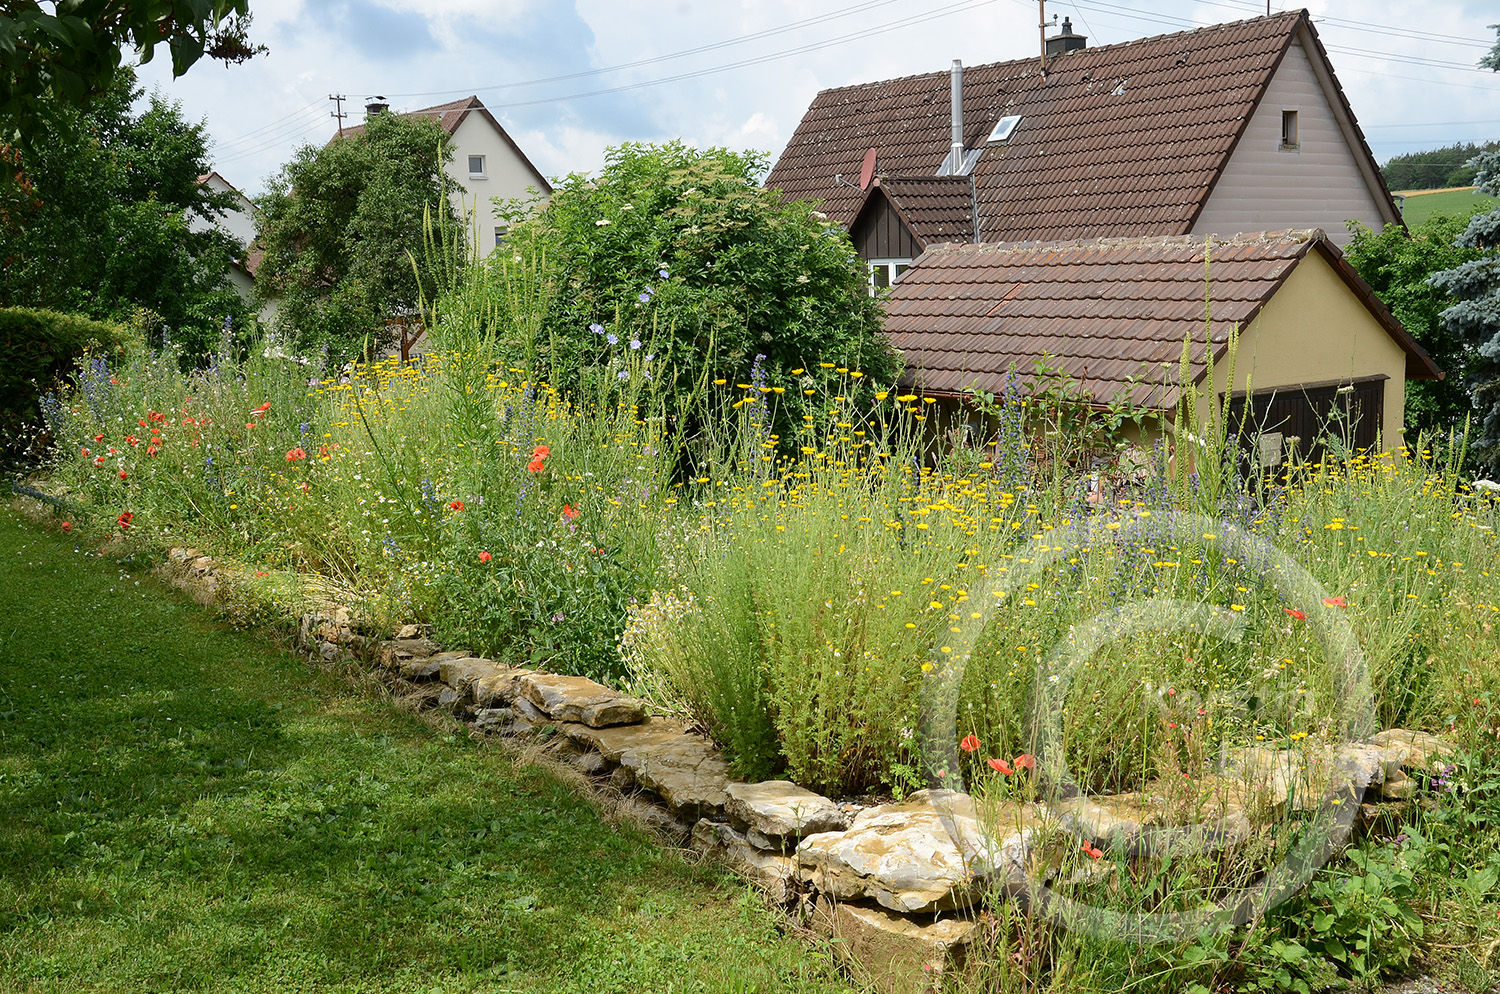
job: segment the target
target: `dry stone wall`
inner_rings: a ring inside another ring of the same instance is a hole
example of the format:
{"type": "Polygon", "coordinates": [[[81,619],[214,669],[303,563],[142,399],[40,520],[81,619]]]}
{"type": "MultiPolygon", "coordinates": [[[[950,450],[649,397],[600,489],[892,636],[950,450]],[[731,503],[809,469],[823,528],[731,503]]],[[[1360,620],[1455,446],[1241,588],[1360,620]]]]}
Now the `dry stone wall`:
{"type": "MultiPolygon", "coordinates": [[[[420,626],[408,625],[382,641],[362,636],[345,608],[331,608],[301,617],[297,635],[303,649],[319,659],[364,660],[389,683],[467,722],[476,733],[521,743],[587,778],[615,807],[671,844],[691,848],[721,862],[824,936],[861,979],[890,994],[938,989],[943,972],[961,968],[975,934],[974,914],[984,894],[1018,887],[1024,882],[1028,858],[1051,838],[1133,848],[1156,827],[1182,824],[1161,784],[1128,794],[1071,798],[1045,807],[1011,800],[983,813],[984,824],[1006,826],[1001,832],[985,832],[971,796],[946,790],[920,790],[897,802],[867,806],[825,797],[787,781],[736,783],[720,750],[685,721],[648,714],[644,704],[594,681],[517,667],[437,645],[420,626]]],[[[1217,803],[1196,806],[1204,832],[1231,846],[1290,805],[1316,804],[1313,779],[1333,777],[1358,802],[1363,823],[1402,817],[1416,787],[1408,772],[1440,766],[1453,751],[1435,736],[1393,728],[1321,759],[1291,750],[1249,749],[1230,754],[1222,774],[1204,785],[1217,803]]],[[[172,550],[179,584],[209,603],[217,591],[212,561],[189,550],[172,550]]]]}

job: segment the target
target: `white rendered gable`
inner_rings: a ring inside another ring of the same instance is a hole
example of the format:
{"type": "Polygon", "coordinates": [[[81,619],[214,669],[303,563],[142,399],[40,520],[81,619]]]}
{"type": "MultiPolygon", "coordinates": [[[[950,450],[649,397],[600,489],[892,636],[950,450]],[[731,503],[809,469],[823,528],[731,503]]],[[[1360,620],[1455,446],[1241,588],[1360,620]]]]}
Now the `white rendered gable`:
{"type": "Polygon", "coordinates": [[[495,130],[480,112],[469,112],[450,139],[453,155],[447,167],[448,175],[458,183],[463,197],[462,209],[470,213],[471,237],[476,237],[481,256],[487,254],[495,247],[495,229],[507,223],[496,217],[492,198],[526,198],[539,196],[537,176],[511,145],[495,130]],[[482,175],[471,174],[470,161],[471,156],[483,156],[482,175]]]}
{"type": "Polygon", "coordinates": [[[1341,115],[1327,93],[1331,80],[1322,79],[1300,36],[1291,45],[1191,231],[1195,234],[1228,236],[1243,232],[1321,227],[1336,246],[1345,247],[1352,238],[1345,223],[1352,218],[1377,231],[1397,218],[1389,205],[1382,211],[1378,185],[1373,183],[1363,151],[1340,120],[1341,115]],[[1296,147],[1283,147],[1287,111],[1295,114],[1296,147]]]}

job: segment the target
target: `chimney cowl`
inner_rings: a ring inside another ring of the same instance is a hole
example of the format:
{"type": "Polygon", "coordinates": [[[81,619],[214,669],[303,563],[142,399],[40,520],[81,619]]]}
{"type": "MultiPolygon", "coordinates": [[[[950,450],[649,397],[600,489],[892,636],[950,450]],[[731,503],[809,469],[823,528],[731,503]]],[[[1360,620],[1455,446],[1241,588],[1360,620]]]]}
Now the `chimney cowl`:
{"type": "Polygon", "coordinates": [[[1057,35],[1046,39],[1045,44],[1046,56],[1051,57],[1068,53],[1086,48],[1087,38],[1074,32],[1070,17],[1064,17],[1061,32],[1057,35]]]}
{"type": "Polygon", "coordinates": [[[365,105],[366,119],[372,118],[380,113],[388,111],[390,106],[385,97],[381,95],[370,97],[365,105]]]}

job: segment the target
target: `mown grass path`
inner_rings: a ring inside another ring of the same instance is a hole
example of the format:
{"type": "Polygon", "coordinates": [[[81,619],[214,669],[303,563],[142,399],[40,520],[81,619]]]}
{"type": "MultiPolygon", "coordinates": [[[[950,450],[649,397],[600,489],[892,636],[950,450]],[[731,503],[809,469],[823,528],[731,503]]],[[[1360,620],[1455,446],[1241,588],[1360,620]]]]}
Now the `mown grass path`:
{"type": "Polygon", "coordinates": [[[147,577],[94,555],[65,535],[35,530],[0,510],[0,991],[361,991],[440,992],[831,991],[847,989],[810,948],[778,933],[773,920],[743,890],[710,869],[694,867],[633,830],[603,823],[592,808],[542,771],[517,767],[502,751],[433,729],[368,689],[281,652],[261,636],[227,630],[147,577]]]}

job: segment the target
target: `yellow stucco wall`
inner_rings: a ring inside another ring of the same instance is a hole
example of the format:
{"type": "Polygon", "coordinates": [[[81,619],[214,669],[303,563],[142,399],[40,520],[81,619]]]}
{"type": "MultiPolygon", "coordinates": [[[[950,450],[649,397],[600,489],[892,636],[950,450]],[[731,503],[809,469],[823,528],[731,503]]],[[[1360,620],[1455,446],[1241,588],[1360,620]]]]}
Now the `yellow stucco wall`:
{"type": "MultiPolygon", "coordinates": [[[[1389,451],[1402,445],[1406,354],[1318,252],[1311,250],[1248,328],[1241,328],[1233,391],[1245,391],[1247,373],[1251,389],[1258,393],[1276,387],[1350,380],[1386,374],[1383,402],[1382,447],[1389,451]]],[[[1215,369],[1214,394],[1223,394],[1229,370],[1221,366],[1215,369]]],[[[1200,411],[1207,412],[1208,392],[1200,392],[1200,411]]]]}

